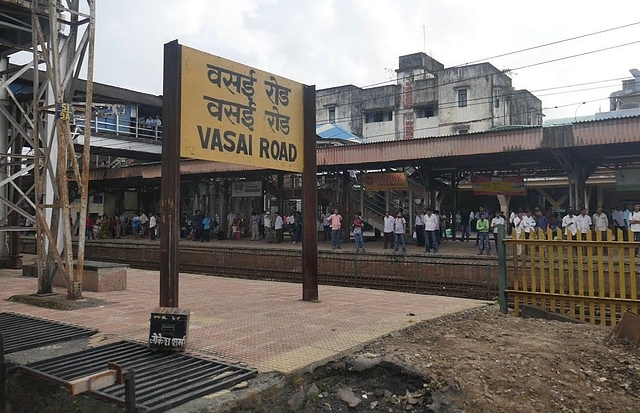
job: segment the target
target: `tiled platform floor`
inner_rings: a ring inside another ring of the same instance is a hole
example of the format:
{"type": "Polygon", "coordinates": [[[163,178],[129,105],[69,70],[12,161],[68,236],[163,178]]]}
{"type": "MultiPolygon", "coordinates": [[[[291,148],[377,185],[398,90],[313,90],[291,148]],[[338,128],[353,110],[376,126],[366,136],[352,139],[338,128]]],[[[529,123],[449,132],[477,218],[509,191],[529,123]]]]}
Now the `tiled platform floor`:
{"type": "MultiPolygon", "coordinates": [[[[213,356],[218,358],[246,363],[262,372],[271,371],[290,372],[334,356],[386,334],[407,327],[412,323],[483,305],[482,301],[320,285],[320,303],[301,302],[301,285],[275,282],[246,280],[187,274],[180,274],[180,307],[191,310],[190,330],[188,350],[213,356]]],[[[69,311],[62,311],[36,307],[7,301],[12,295],[32,293],[37,290],[37,279],[23,278],[18,270],[0,270],[0,311],[10,311],[95,328],[101,331],[92,341],[130,339],[147,341],[150,311],[158,304],[159,272],[129,269],[128,290],[123,292],[92,293],[87,291],[84,296],[104,299],[109,303],[103,307],[69,311]]],[[[55,289],[63,294],[64,289],[55,289]]]]}

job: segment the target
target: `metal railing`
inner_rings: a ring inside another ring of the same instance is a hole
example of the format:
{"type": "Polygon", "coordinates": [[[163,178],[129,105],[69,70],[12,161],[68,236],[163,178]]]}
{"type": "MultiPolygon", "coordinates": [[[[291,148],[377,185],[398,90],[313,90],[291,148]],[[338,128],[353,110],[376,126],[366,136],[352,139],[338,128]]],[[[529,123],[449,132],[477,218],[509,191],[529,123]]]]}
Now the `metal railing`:
{"type": "MultiPolygon", "coordinates": [[[[115,122],[100,119],[114,119],[112,118],[93,118],[91,122],[91,130],[93,133],[108,134],[113,134],[119,136],[123,136],[155,140],[162,140],[162,125],[148,125],[128,119],[126,121],[122,118],[116,115],[115,122]]],[[[75,129],[77,133],[83,133],[85,127],[84,123],[85,119],[81,117],[76,117],[75,129]]]]}

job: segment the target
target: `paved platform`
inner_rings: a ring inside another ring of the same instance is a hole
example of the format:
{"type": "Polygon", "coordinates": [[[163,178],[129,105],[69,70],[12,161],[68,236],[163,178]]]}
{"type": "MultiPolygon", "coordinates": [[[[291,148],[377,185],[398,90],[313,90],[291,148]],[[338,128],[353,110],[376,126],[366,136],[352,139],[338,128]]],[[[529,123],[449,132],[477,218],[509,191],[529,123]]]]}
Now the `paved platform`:
{"type": "MultiPolygon", "coordinates": [[[[184,239],[179,240],[181,245],[216,247],[234,247],[281,250],[289,251],[302,250],[301,243],[292,243],[287,235],[282,243],[277,244],[273,243],[267,243],[263,238],[253,242],[248,237],[237,241],[233,240],[213,240],[206,242],[191,241],[184,239]]],[[[438,247],[439,249],[438,254],[443,256],[460,257],[468,258],[477,256],[478,248],[475,244],[475,238],[471,238],[471,240],[466,242],[448,240],[442,241],[438,247]]],[[[105,242],[111,243],[138,244],[160,244],[159,238],[152,242],[149,238],[136,239],[132,236],[127,236],[122,238],[116,239],[111,238],[88,241],[87,244],[105,242]]],[[[366,252],[376,254],[393,254],[393,245],[385,251],[382,239],[377,239],[370,237],[365,242],[366,252]]],[[[418,247],[413,240],[407,239],[407,254],[424,254],[426,247],[418,247]]],[[[355,244],[352,239],[350,243],[342,243],[342,247],[341,252],[355,252],[355,244]]],[[[318,250],[323,251],[331,251],[331,241],[318,241],[318,250]]],[[[494,241],[491,239],[491,253],[494,257],[497,256],[494,241]]]]}
{"type": "MultiPolygon", "coordinates": [[[[261,372],[275,371],[287,373],[336,357],[342,353],[420,321],[484,305],[482,301],[437,296],[419,295],[386,291],[327,286],[320,286],[320,302],[301,302],[301,285],[286,283],[247,280],[187,274],[180,274],[180,305],[191,311],[188,351],[211,356],[222,360],[245,363],[261,372]]],[[[104,343],[125,338],[147,342],[150,312],[158,304],[159,272],[130,269],[127,291],[97,293],[85,292],[85,296],[107,300],[106,306],[69,311],[61,311],[6,301],[12,295],[34,293],[37,289],[37,279],[22,277],[20,270],[0,270],[0,311],[9,311],[99,329],[100,333],[92,338],[93,343],[104,343]]],[[[64,289],[55,288],[56,292],[65,293],[64,289]]]]}

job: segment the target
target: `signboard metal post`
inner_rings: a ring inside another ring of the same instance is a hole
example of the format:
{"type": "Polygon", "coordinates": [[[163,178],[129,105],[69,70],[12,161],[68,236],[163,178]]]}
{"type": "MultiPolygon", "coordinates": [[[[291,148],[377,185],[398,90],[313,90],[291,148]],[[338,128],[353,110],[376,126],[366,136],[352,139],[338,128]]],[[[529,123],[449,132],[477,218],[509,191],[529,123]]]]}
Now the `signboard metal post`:
{"type": "Polygon", "coordinates": [[[160,287],[160,307],[178,307],[179,282],[180,157],[257,166],[267,169],[303,173],[303,255],[302,259],[303,299],[308,301],[318,299],[317,268],[317,233],[316,214],[317,200],[315,110],[315,87],[301,84],[263,71],[180,45],[178,40],[165,44],[164,55],[163,119],[164,125],[162,163],[162,213],[160,287]]]}
{"type": "Polygon", "coordinates": [[[181,48],[177,40],[164,45],[163,104],[163,120],[164,124],[162,150],[161,184],[162,206],[162,224],[160,254],[160,299],[159,303],[161,307],[178,307],[179,301],[179,242],[180,234],[179,230],[180,208],[180,158],[181,136],[180,132],[181,76],[181,67],[182,63],[181,48]]]}
{"type": "Polygon", "coordinates": [[[317,229],[317,174],[315,118],[316,114],[315,99],[315,86],[305,86],[303,98],[304,111],[303,115],[304,121],[304,131],[303,180],[302,187],[303,191],[302,200],[303,222],[302,265],[303,297],[304,301],[318,300],[317,261],[317,240],[318,236],[317,229]]]}

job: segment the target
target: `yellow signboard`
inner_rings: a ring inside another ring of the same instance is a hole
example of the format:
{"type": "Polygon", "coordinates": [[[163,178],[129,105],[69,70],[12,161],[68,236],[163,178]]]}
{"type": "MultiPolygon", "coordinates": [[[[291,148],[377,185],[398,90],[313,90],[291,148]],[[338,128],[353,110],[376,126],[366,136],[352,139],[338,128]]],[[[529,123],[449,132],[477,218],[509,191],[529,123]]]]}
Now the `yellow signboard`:
{"type": "Polygon", "coordinates": [[[370,191],[404,190],[408,189],[408,182],[405,173],[401,172],[395,172],[393,173],[368,173],[363,175],[363,182],[366,189],[370,191]]]}
{"type": "Polygon", "coordinates": [[[302,173],[304,132],[303,115],[303,85],[250,67],[193,49],[182,46],[181,101],[181,144],[180,157],[208,160],[302,173]]]}

